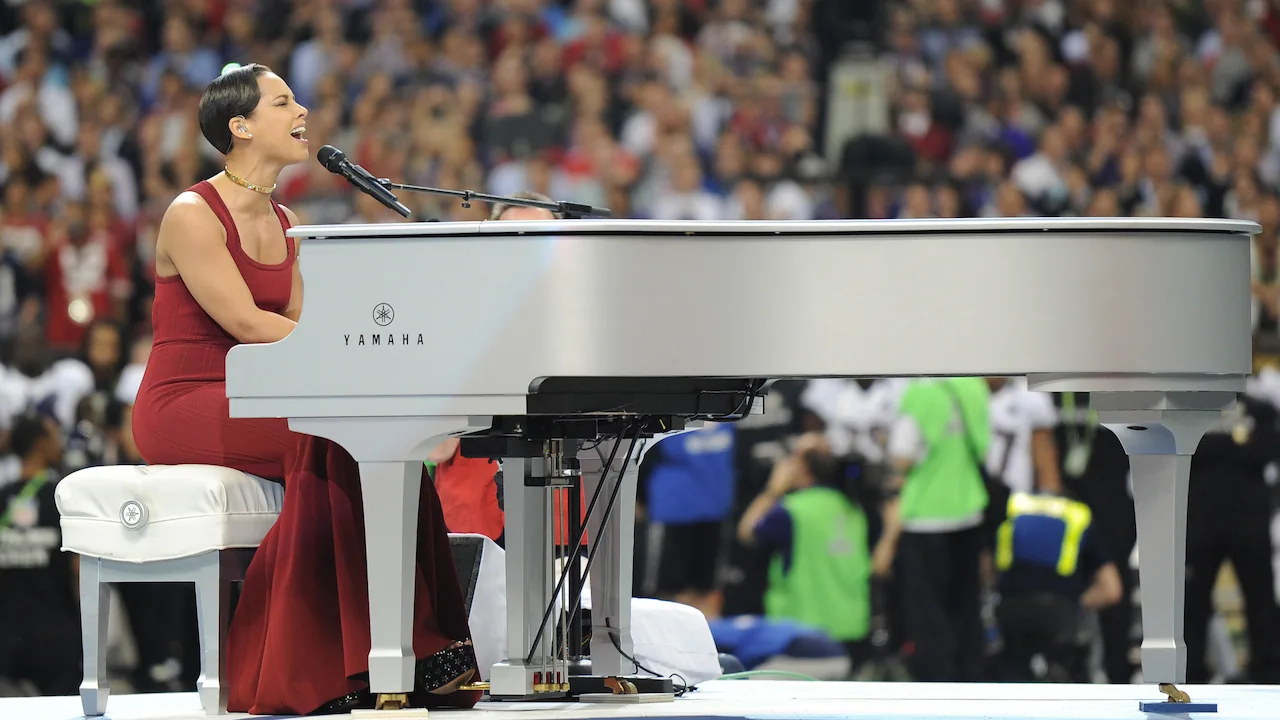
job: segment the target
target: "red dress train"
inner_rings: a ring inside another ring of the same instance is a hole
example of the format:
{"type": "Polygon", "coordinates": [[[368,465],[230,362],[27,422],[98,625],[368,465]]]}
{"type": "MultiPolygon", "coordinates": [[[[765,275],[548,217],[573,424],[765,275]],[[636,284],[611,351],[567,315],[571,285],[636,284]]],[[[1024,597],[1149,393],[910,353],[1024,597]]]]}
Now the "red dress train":
{"type": "MultiPolygon", "coordinates": [[[[342,447],[330,441],[290,431],[284,419],[231,419],[225,392],[225,357],[236,342],[200,307],[179,277],[157,278],[153,315],[154,343],[134,409],[133,430],[140,455],[150,464],[198,463],[227,466],[286,484],[283,512],[262,543],[249,568],[229,634],[226,658],[231,711],[259,714],[306,714],[343,695],[366,689],[370,632],[363,514],[357,463],[342,447]]],[[[425,471],[420,501],[413,643],[416,658],[427,658],[471,636],[437,494],[425,471]]],[[[190,189],[200,194],[225,226],[228,248],[259,308],[280,312],[289,301],[296,250],[290,238],[285,261],[275,266],[257,262],[244,252],[232,217],[213,185],[203,182],[190,189]]],[[[432,698],[456,707],[474,705],[477,692],[460,691],[432,698]]],[[[283,228],[289,229],[287,216],[272,202],[283,228]]]]}

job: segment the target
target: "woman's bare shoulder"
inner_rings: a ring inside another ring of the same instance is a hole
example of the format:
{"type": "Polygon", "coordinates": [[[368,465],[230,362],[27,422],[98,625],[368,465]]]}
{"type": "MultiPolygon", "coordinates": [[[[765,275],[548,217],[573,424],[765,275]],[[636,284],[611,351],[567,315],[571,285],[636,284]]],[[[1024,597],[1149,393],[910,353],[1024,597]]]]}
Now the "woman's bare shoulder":
{"type": "Polygon", "coordinates": [[[185,191],[177,196],[170,204],[163,215],[157,235],[156,268],[157,275],[167,277],[175,275],[179,272],[174,258],[196,253],[206,258],[222,249],[225,253],[226,233],[225,229],[213,210],[199,194],[191,191],[185,191]]]}
{"type": "Polygon", "coordinates": [[[225,230],[220,220],[203,197],[193,191],[185,191],[177,196],[167,208],[161,222],[159,236],[161,242],[177,242],[187,243],[204,241],[225,243],[225,230]]]}
{"type": "Polygon", "coordinates": [[[208,221],[217,222],[217,218],[212,209],[202,196],[190,189],[179,194],[169,205],[164,215],[164,221],[174,220],[182,223],[208,221]]]}

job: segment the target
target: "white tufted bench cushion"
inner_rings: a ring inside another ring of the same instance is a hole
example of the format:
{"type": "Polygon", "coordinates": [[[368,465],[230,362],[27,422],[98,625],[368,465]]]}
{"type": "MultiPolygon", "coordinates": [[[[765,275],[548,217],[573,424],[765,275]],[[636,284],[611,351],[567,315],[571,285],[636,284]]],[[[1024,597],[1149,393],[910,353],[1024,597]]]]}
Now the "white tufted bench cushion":
{"type": "Polygon", "coordinates": [[[175,465],[171,466],[104,466],[81,469],[61,480],[56,487],[56,504],[60,514],[64,550],[85,556],[136,563],[176,559],[228,548],[256,548],[277,518],[282,505],[283,486],[230,468],[206,465],[175,465]]]}

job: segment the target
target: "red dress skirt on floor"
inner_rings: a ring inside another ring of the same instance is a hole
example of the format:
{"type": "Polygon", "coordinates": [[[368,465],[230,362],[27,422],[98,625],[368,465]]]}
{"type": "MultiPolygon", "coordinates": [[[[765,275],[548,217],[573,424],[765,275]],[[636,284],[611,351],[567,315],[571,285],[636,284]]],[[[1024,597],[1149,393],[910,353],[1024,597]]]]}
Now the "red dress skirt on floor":
{"type": "MultiPolygon", "coordinates": [[[[289,430],[286,419],[230,419],[225,387],[225,361],[228,350],[237,343],[197,303],[179,277],[157,277],[153,314],[154,344],[134,408],[133,430],[137,447],[147,463],[160,465],[193,463],[225,466],[284,483],[286,490],[282,512],[260,546],[248,570],[230,630],[226,652],[229,710],[259,714],[306,714],[341,696],[366,689],[370,632],[363,512],[357,463],[339,444],[289,430]]],[[[437,493],[424,472],[420,503],[413,636],[414,654],[430,666],[432,656],[471,636],[437,493]]],[[[226,229],[227,247],[260,309],[278,312],[288,306],[297,251],[290,237],[286,260],[276,266],[257,262],[244,253],[231,215],[214,187],[205,181],[190,189],[203,197],[226,229]]],[[[449,705],[467,707],[478,701],[478,692],[461,691],[437,698],[449,705]]],[[[287,215],[272,202],[283,228],[288,229],[287,215]]]]}

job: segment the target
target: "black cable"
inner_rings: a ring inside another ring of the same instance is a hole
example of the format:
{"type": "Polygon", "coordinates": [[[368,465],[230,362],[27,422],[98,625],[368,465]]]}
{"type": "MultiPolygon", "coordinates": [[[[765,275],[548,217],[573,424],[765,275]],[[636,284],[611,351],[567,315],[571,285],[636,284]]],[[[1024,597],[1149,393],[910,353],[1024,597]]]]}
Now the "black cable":
{"type": "MultiPolygon", "coordinates": [[[[747,397],[730,413],[724,415],[698,414],[695,407],[695,414],[689,419],[716,422],[733,422],[745,419],[764,386],[763,382],[758,384],[752,383],[749,387],[747,397]]],[[[726,391],[734,393],[739,391],[726,391]]]]}
{"type": "Polygon", "coordinates": [[[677,673],[672,673],[668,675],[664,676],[646,667],[635,658],[624,651],[621,647],[616,634],[616,628],[613,629],[606,617],[605,625],[611,642],[619,654],[625,659],[629,661],[639,670],[647,673],[656,677],[665,677],[669,679],[680,678],[681,682],[680,686],[674,693],[676,697],[680,697],[687,692],[692,690],[696,690],[696,686],[691,686],[685,678],[677,673]]]}
{"type": "MultiPolygon", "coordinates": [[[[681,682],[678,688],[675,688],[674,697],[681,697],[688,692],[697,690],[698,689],[696,685],[690,685],[687,680],[681,675],[677,673],[673,673],[667,677],[674,678],[679,678],[681,682]]],[[[673,679],[673,685],[675,684],[673,679]]]]}

